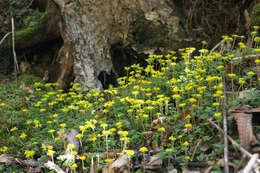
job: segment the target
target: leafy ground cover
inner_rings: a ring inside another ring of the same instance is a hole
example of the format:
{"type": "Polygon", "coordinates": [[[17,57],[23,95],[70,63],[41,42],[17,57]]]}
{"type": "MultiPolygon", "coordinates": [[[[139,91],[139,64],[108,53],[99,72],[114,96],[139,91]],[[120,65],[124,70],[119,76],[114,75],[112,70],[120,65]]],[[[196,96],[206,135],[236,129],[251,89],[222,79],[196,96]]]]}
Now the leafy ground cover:
{"type": "MultiPolygon", "coordinates": [[[[237,56],[252,55],[260,53],[259,44],[260,38],[255,35],[259,27],[255,27],[253,35],[253,45],[246,46],[244,36],[224,36],[225,46],[218,52],[211,52],[206,49],[206,42],[202,42],[203,48],[197,51],[191,47],[169,52],[167,55],[150,55],[146,60],[148,65],[144,68],[137,64],[125,68],[127,75],[118,79],[119,86],[110,88],[99,94],[95,89],[88,91],[82,91],[79,83],[73,83],[72,88],[67,91],[60,89],[58,83],[46,83],[31,75],[23,75],[17,83],[10,81],[2,81],[0,88],[0,152],[27,160],[34,160],[41,164],[50,160],[65,170],[76,172],[90,171],[91,167],[91,160],[98,155],[100,159],[98,166],[99,170],[106,165],[110,164],[117,159],[118,155],[109,153],[125,153],[129,158],[129,165],[133,165],[138,159],[142,164],[147,162],[149,156],[153,154],[166,160],[164,171],[172,170],[174,168],[188,168],[189,162],[206,162],[223,157],[223,136],[205,120],[211,119],[221,126],[223,118],[221,113],[234,105],[249,103],[253,106],[259,106],[259,67],[260,59],[256,58],[250,67],[242,68],[245,64],[241,59],[234,60],[237,56]],[[237,98],[239,91],[256,88],[250,98],[241,100],[237,98]],[[80,146],[68,142],[65,135],[70,133],[73,128],[78,132],[75,136],[80,146]],[[225,86],[228,90],[228,105],[223,105],[223,99],[226,94],[222,91],[225,86]],[[67,150],[72,155],[72,159],[63,158],[67,150]],[[172,160],[176,160],[181,163],[173,167],[172,160]],[[231,50],[238,43],[237,49],[231,50]],[[222,82],[225,78],[227,85],[222,82]]],[[[0,165],[0,171],[25,171],[29,168],[10,163],[11,164],[0,165]]],[[[229,134],[238,140],[234,119],[228,116],[229,134]]],[[[235,147],[231,145],[229,150],[234,151],[231,158],[235,164],[240,157],[235,147]]],[[[146,172],[145,167],[134,168],[129,166],[130,172],[146,172]]],[[[220,165],[216,164],[213,170],[222,172],[220,165]]],[[[48,168],[42,168],[42,172],[49,172],[48,168]]]]}

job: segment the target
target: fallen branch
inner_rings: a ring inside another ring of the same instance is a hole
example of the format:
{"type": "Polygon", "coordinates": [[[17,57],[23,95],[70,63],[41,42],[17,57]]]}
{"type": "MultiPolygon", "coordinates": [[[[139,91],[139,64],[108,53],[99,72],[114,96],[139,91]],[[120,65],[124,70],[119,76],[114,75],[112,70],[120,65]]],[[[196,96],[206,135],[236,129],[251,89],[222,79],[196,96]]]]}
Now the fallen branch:
{"type": "Polygon", "coordinates": [[[5,34],[5,36],[1,39],[0,44],[0,46],[3,42],[12,32],[7,32],[9,33],[5,34]]]}
{"type": "MultiPolygon", "coordinates": [[[[245,149],[238,144],[237,144],[235,140],[234,140],[229,136],[227,136],[230,142],[232,142],[232,145],[235,145],[242,153],[251,158],[252,158],[253,155],[250,153],[245,149]]],[[[222,130],[216,123],[214,123],[211,119],[207,119],[207,121],[217,129],[223,134],[224,134],[223,128],[222,130]]],[[[257,159],[257,162],[260,166],[260,159],[257,159]]]]}
{"type": "Polygon", "coordinates": [[[244,168],[243,173],[247,173],[251,172],[252,169],[256,162],[258,158],[258,154],[254,154],[251,158],[246,167],[244,168]]]}
{"type": "Polygon", "coordinates": [[[260,57],[260,54],[255,54],[257,55],[248,55],[241,57],[236,57],[232,58],[232,60],[236,60],[245,59],[251,59],[260,57]]]}
{"type": "Polygon", "coordinates": [[[43,165],[45,166],[45,167],[53,170],[57,172],[58,173],[65,173],[59,166],[54,163],[50,161],[49,161],[43,165]]]}

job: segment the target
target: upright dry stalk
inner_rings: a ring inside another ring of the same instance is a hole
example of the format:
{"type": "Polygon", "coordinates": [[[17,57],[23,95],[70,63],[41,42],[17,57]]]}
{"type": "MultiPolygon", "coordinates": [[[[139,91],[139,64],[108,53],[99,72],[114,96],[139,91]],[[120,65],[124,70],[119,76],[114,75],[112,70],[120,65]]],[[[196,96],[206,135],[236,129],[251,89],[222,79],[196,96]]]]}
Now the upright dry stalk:
{"type": "Polygon", "coordinates": [[[13,52],[14,64],[14,69],[16,80],[16,85],[17,83],[17,75],[19,68],[17,60],[17,58],[15,50],[15,42],[14,29],[15,31],[14,23],[14,19],[12,16],[11,20],[12,28],[12,48],[13,52]]]}
{"type": "Polygon", "coordinates": [[[222,77],[223,87],[224,99],[222,100],[224,100],[223,117],[223,122],[224,138],[224,169],[225,173],[229,173],[228,160],[228,143],[227,126],[227,112],[225,107],[227,104],[227,100],[226,89],[225,76],[222,77]]]}

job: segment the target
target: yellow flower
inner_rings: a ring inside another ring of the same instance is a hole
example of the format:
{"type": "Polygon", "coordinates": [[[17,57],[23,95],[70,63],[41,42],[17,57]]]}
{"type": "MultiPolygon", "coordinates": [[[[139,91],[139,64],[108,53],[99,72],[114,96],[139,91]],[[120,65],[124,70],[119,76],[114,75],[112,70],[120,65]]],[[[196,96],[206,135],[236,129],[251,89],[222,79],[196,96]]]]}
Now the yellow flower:
{"type": "Polygon", "coordinates": [[[174,150],[172,148],[168,148],[167,147],[166,152],[172,152],[174,150]]]}
{"type": "Polygon", "coordinates": [[[43,151],[46,151],[47,150],[47,146],[43,145],[42,147],[43,151]]]}
{"type": "Polygon", "coordinates": [[[145,147],[143,147],[138,150],[142,152],[143,152],[143,153],[148,151],[149,150],[145,147]]]}
{"type": "Polygon", "coordinates": [[[18,128],[17,127],[13,127],[10,131],[12,132],[18,130],[18,128]]]}
{"type": "Polygon", "coordinates": [[[28,125],[32,123],[32,120],[29,120],[25,123],[28,125]]]}
{"type": "Polygon", "coordinates": [[[117,122],[116,124],[117,128],[121,128],[122,126],[122,122],[117,122]]]}
{"type": "Polygon", "coordinates": [[[6,104],[5,103],[1,103],[0,106],[4,107],[6,104]]]}
{"type": "Polygon", "coordinates": [[[188,146],[189,144],[186,140],[183,144],[184,146],[188,146]]]}
{"type": "Polygon", "coordinates": [[[33,155],[36,153],[33,151],[27,150],[23,153],[26,155],[26,158],[30,158],[34,156],[33,155]]]}
{"type": "Polygon", "coordinates": [[[24,139],[28,136],[24,133],[22,133],[20,136],[21,139],[24,139]]]}
{"type": "Polygon", "coordinates": [[[189,98],[189,100],[188,98],[189,102],[191,102],[192,103],[198,101],[194,98],[189,98]]]}
{"type": "Polygon", "coordinates": [[[106,164],[107,163],[110,163],[114,160],[112,159],[105,159],[106,164]]]}
{"type": "Polygon", "coordinates": [[[218,66],[217,65],[217,69],[221,69],[225,67],[222,65],[218,66]]]}
{"type": "Polygon", "coordinates": [[[27,109],[23,109],[22,112],[27,112],[29,110],[27,109]]]}
{"type": "Polygon", "coordinates": [[[101,127],[105,129],[107,126],[108,125],[104,123],[100,125],[101,127]]]}
{"type": "Polygon", "coordinates": [[[67,147],[68,149],[72,149],[76,146],[73,144],[68,144],[67,147]]]}
{"type": "Polygon", "coordinates": [[[219,102],[215,102],[211,105],[215,106],[219,106],[221,104],[219,102]]]}
{"type": "Polygon", "coordinates": [[[79,139],[83,137],[83,135],[82,134],[78,134],[77,133],[76,138],[80,138],[79,139]]]}
{"type": "Polygon", "coordinates": [[[54,140],[55,142],[61,139],[58,137],[57,136],[54,140]]]}
{"type": "Polygon", "coordinates": [[[125,150],[125,153],[129,156],[133,155],[134,154],[134,150],[125,150]]]}
{"type": "Polygon", "coordinates": [[[179,104],[179,107],[183,107],[186,106],[186,103],[183,103],[179,104]]]}
{"type": "Polygon", "coordinates": [[[84,161],[86,158],[86,156],[80,156],[79,159],[84,161]]]}
{"type": "Polygon", "coordinates": [[[228,77],[232,78],[236,76],[237,75],[233,73],[229,73],[228,75],[227,73],[228,77]]]}
{"type": "Polygon", "coordinates": [[[185,124],[186,129],[187,128],[192,127],[192,124],[188,123],[189,124],[185,124]]]}
{"type": "Polygon", "coordinates": [[[191,115],[189,113],[186,117],[186,119],[190,119],[191,117],[191,115]]]}
{"type": "Polygon", "coordinates": [[[202,41],[202,44],[205,45],[208,43],[206,41],[202,41]]]}
{"type": "Polygon", "coordinates": [[[77,153],[77,151],[72,151],[71,154],[73,156],[75,156],[77,153]]]}
{"type": "Polygon", "coordinates": [[[188,160],[190,159],[190,156],[185,156],[185,159],[188,160]]]}
{"type": "Polygon", "coordinates": [[[244,84],[245,83],[245,79],[243,78],[239,78],[239,82],[240,84],[244,84]]]}
{"type": "Polygon", "coordinates": [[[180,99],[182,97],[180,95],[176,94],[175,93],[172,97],[175,99],[180,99]]]}
{"type": "Polygon", "coordinates": [[[0,152],[6,152],[8,148],[9,147],[3,146],[4,147],[0,148],[0,152]]]}
{"type": "Polygon", "coordinates": [[[51,156],[52,157],[54,156],[52,155],[56,152],[52,150],[48,150],[47,155],[51,156]]]}
{"type": "Polygon", "coordinates": [[[51,116],[54,118],[58,117],[58,114],[56,113],[51,116]]]}
{"type": "Polygon", "coordinates": [[[47,132],[52,133],[56,131],[53,129],[51,129],[47,132]]]}
{"type": "Polygon", "coordinates": [[[38,86],[42,83],[39,82],[36,82],[35,81],[34,86],[38,86]]]}
{"type": "Polygon", "coordinates": [[[111,132],[107,130],[108,131],[104,130],[102,132],[103,135],[107,136],[111,134],[111,132]]]}
{"type": "Polygon", "coordinates": [[[251,71],[250,71],[246,73],[248,74],[246,75],[253,76],[255,73],[251,71]]]}
{"type": "Polygon", "coordinates": [[[137,96],[139,92],[140,91],[134,91],[131,93],[135,96],[137,96]]]}
{"type": "Polygon", "coordinates": [[[110,128],[109,131],[111,132],[115,132],[117,130],[114,128],[110,128]]]}
{"type": "Polygon", "coordinates": [[[255,62],[256,63],[260,63],[260,59],[256,59],[255,62]]]}
{"type": "Polygon", "coordinates": [[[73,164],[72,164],[71,168],[70,166],[71,170],[75,170],[77,168],[77,164],[75,163],[73,164]]]}
{"type": "Polygon", "coordinates": [[[165,131],[165,128],[164,127],[160,127],[159,129],[158,127],[158,131],[163,132],[165,131]]]}
{"type": "Polygon", "coordinates": [[[60,127],[66,127],[66,125],[67,124],[64,123],[60,124],[60,127]]]}
{"type": "Polygon", "coordinates": [[[47,110],[43,108],[39,110],[41,111],[39,112],[45,112],[47,110]]]}
{"type": "Polygon", "coordinates": [[[214,113],[215,118],[216,117],[220,117],[222,114],[219,112],[215,112],[217,113],[214,113]]]}
{"type": "Polygon", "coordinates": [[[171,137],[170,135],[169,140],[173,141],[172,142],[176,140],[176,138],[172,136],[171,137]]]}

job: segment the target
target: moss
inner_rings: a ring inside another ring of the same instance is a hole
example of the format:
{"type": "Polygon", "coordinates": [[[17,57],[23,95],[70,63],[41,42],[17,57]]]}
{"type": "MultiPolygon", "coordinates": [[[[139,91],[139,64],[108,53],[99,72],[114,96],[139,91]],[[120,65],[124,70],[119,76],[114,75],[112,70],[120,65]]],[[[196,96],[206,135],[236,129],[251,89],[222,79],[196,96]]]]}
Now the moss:
{"type": "MultiPolygon", "coordinates": [[[[37,33],[38,29],[39,30],[46,18],[47,17],[50,6],[50,1],[52,0],[48,0],[48,2],[44,13],[34,12],[32,12],[32,16],[28,16],[27,18],[29,18],[26,20],[33,19],[33,18],[37,21],[33,21],[36,23],[32,26],[29,26],[22,30],[16,32],[15,35],[15,40],[16,44],[20,44],[24,41],[30,39],[33,35],[37,33]],[[36,14],[39,15],[38,20],[35,16],[36,14]]],[[[3,44],[3,48],[7,49],[12,47],[12,40],[10,36],[3,44]]]]}
{"type": "Polygon", "coordinates": [[[260,3],[256,4],[253,8],[252,12],[251,13],[251,25],[260,25],[260,3]]]}

